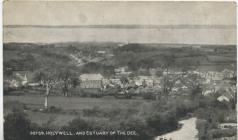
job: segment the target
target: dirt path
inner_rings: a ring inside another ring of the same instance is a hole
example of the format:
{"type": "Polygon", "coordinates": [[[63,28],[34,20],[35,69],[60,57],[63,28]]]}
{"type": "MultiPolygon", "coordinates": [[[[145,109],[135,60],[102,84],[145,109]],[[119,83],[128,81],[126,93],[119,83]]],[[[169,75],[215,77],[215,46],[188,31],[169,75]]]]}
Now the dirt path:
{"type": "Polygon", "coordinates": [[[192,117],[194,118],[190,118],[185,120],[183,120],[178,123],[182,124],[182,125],[181,129],[177,130],[178,131],[173,131],[173,132],[162,135],[155,138],[155,140],[197,140],[199,139],[195,136],[197,136],[198,132],[196,128],[196,118],[192,117]]]}

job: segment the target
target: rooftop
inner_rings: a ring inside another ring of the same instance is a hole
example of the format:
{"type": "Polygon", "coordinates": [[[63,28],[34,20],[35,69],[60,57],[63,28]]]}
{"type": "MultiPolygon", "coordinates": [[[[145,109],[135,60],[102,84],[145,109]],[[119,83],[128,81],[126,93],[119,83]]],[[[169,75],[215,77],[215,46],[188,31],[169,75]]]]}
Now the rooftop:
{"type": "Polygon", "coordinates": [[[81,76],[80,74],[80,78],[82,81],[91,80],[102,80],[103,76],[100,74],[82,74],[81,76]]]}

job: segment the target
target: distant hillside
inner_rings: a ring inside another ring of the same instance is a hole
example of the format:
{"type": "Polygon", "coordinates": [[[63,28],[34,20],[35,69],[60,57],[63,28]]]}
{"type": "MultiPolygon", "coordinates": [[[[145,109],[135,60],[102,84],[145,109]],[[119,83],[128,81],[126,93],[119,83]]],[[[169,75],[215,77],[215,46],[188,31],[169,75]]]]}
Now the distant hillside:
{"type": "Polygon", "coordinates": [[[171,68],[181,69],[185,68],[207,70],[222,70],[225,68],[235,69],[236,63],[236,46],[228,45],[206,45],[202,46],[194,45],[160,44],[124,44],[124,45],[117,43],[95,43],[91,42],[87,43],[70,42],[66,43],[46,44],[24,43],[5,43],[3,46],[3,56],[4,70],[6,73],[9,69],[14,71],[23,70],[31,71],[33,72],[40,68],[44,67],[44,64],[55,63],[60,66],[64,66],[66,65],[74,67],[77,72],[90,72],[113,73],[113,68],[120,66],[128,66],[132,71],[136,71],[141,68],[145,68],[145,69],[157,67],[162,67],[165,65],[169,64],[171,68]],[[72,57],[73,54],[86,64],[79,67],[72,57]],[[107,54],[98,54],[97,51],[103,51],[107,54]],[[94,60],[91,63],[88,59],[94,60]],[[113,57],[108,57],[108,55],[113,55],[113,57]]]}
{"type": "Polygon", "coordinates": [[[141,67],[147,68],[154,67],[161,67],[169,63],[171,68],[177,68],[182,69],[186,67],[187,68],[206,70],[221,70],[225,68],[235,68],[236,62],[236,46],[228,45],[206,45],[202,46],[192,45],[186,45],[183,47],[176,47],[178,45],[171,45],[175,47],[168,47],[160,44],[152,44],[154,45],[146,44],[129,44],[118,48],[114,50],[116,59],[119,65],[127,65],[131,68],[135,70],[141,67]]]}

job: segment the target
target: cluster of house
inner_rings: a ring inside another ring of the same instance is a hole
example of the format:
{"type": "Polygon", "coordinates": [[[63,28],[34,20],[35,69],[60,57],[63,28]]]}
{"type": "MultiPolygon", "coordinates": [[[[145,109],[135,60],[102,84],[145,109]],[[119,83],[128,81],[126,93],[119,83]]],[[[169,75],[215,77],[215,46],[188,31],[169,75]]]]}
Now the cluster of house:
{"type": "Polygon", "coordinates": [[[88,56],[83,55],[82,51],[80,51],[74,54],[70,54],[71,59],[75,62],[77,66],[81,66],[87,63],[92,62],[98,62],[104,60],[104,57],[113,57],[113,54],[111,53],[109,53],[103,50],[100,50],[95,52],[96,54],[97,55],[93,57],[91,54],[86,55],[88,56]]]}
{"type": "Polygon", "coordinates": [[[13,72],[12,76],[10,78],[4,79],[4,87],[17,88],[21,86],[26,86],[28,82],[28,80],[27,75],[25,71],[16,71],[18,72],[13,72]]]}
{"type": "Polygon", "coordinates": [[[138,76],[128,77],[132,72],[128,71],[126,67],[120,67],[115,69],[115,76],[111,78],[105,78],[100,74],[82,74],[80,77],[81,83],[80,88],[94,88],[105,89],[108,87],[116,87],[118,86],[122,88],[127,87],[141,87],[145,90],[150,91],[163,91],[161,86],[163,81],[162,81],[164,76],[168,76],[170,80],[174,80],[174,82],[171,91],[172,95],[181,94],[185,94],[191,92],[191,85],[192,83],[196,85],[200,83],[202,86],[204,96],[210,95],[219,91],[223,91],[224,94],[220,95],[217,100],[222,101],[227,101],[229,102],[231,98],[235,95],[236,91],[236,86],[230,83],[230,78],[234,78],[236,73],[234,71],[226,69],[221,72],[209,71],[206,72],[202,71],[186,71],[188,72],[174,71],[172,70],[163,72],[162,76],[158,76],[151,74],[151,73],[155,73],[156,70],[152,69],[150,70],[150,76],[138,76]],[[190,79],[189,75],[196,75],[200,78],[196,81],[193,81],[193,79],[190,79]],[[126,84],[121,81],[121,77],[127,77],[128,81],[126,84]],[[179,78],[182,74],[183,78],[179,78]]]}
{"type": "Polygon", "coordinates": [[[199,72],[201,77],[202,78],[206,79],[206,81],[204,82],[209,83],[213,81],[218,81],[232,78],[236,76],[236,72],[231,70],[226,69],[220,72],[215,71],[199,72]]]}
{"type": "MultiPolygon", "coordinates": [[[[235,77],[237,75],[234,71],[226,69],[220,72],[212,71],[186,71],[187,72],[177,71],[173,70],[163,71],[161,76],[156,75],[156,71],[161,69],[151,69],[147,72],[149,72],[149,76],[140,75],[138,76],[130,76],[134,72],[129,71],[127,67],[119,67],[114,70],[115,74],[113,77],[107,78],[98,73],[88,74],[83,74],[79,76],[80,84],[80,88],[85,89],[98,89],[103,90],[109,87],[114,87],[125,88],[129,87],[135,90],[138,94],[140,91],[147,92],[149,91],[154,92],[162,92],[162,84],[165,76],[169,77],[168,79],[174,81],[171,87],[171,95],[179,94],[180,95],[185,94],[191,92],[190,84],[196,84],[201,83],[203,91],[202,95],[207,96],[219,92],[223,93],[216,99],[219,101],[225,101],[229,102],[232,97],[233,99],[236,92],[236,84],[232,84],[230,79],[235,77]],[[200,78],[196,81],[195,81],[189,77],[192,75],[196,75],[200,78]],[[123,82],[122,77],[126,77],[127,82],[123,82]]],[[[4,79],[4,86],[15,88],[22,86],[37,86],[37,83],[30,83],[29,77],[27,72],[21,71],[19,72],[14,72],[12,77],[9,79],[4,79]]]]}
{"type": "Polygon", "coordinates": [[[231,70],[226,69],[221,72],[215,72],[209,71],[205,73],[201,73],[201,77],[203,82],[203,94],[204,96],[208,96],[219,92],[220,96],[217,99],[218,101],[223,102],[225,101],[228,102],[233,98],[235,98],[236,90],[236,83],[230,79],[236,77],[236,73],[235,72],[231,70]]]}
{"type": "Polygon", "coordinates": [[[125,87],[133,87],[138,86],[136,87],[143,86],[150,87],[159,86],[160,82],[160,79],[155,79],[154,77],[150,76],[139,76],[131,78],[128,78],[126,83],[122,83],[124,82],[119,78],[117,77],[109,78],[105,78],[100,74],[83,74],[79,76],[80,82],[80,87],[83,88],[95,88],[104,89],[108,86],[110,87],[114,87],[118,86],[122,88],[125,87]]]}
{"type": "MultiPolygon", "coordinates": [[[[225,69],[222,71],[198,71],[198,70],[182,72],[180,71],[169,71],[167,72],[169,76],[174,77],[171,79],[176,79],[176,76],[180,75],[184,75],[182,82],[180,79],[176,81],[172,89],[172,93],[175,94],[185,94],[190,90],[189,86],[191,83],[200,84],[201,87],[202,85],[202,95],[207,96],[221,92],[218,94],[222,94],[216,99],[221,102],[225,101],[229,102],[232,98],[235,98],[236,90],[236,82],[235,84],[231,79],[236,77],[236,72],[231,70],[225,69]],[[195,75],[199,78],[195,81],[192,81],[189,77],[189,75],[195,75]]],[[[167,73],[165,72],[162,74],[164,75],[167,73]]]]}

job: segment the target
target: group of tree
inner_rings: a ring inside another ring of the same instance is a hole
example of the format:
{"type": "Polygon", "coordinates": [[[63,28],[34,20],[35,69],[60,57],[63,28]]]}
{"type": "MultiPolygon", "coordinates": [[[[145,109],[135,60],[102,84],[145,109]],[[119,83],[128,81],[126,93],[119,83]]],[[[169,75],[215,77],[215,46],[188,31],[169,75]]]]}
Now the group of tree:
{"type": "Polygon", "coordinates": [[[49,68],[44,68],[40,69],[34,74],[34,78],[35,82],[39,82],[41,86],[45,88],[45,101],[44,105],[46,109],[48,106],[48,98],[51,93],[51,90],[56,87],[59,87],[61,90],[64,96],[69,96],[69,91],[71,88],[75,88],[79,83],[79,81],[77,77],[77,73],[73,70],[68,67],[47,67],[49,68]]]}
{"type": "Polygon", "coordinates": [[[106,65],[96,62],[91,62],[89,63],[88,63],[83,66],[82,67],[80,70],[82,73],[100,73],[104,75],[105,76],[110,76],[116,73],[114,71],[114,66],[110,66],[106,65]]]}

